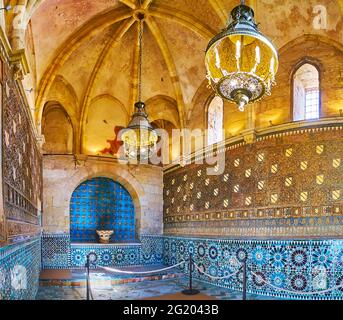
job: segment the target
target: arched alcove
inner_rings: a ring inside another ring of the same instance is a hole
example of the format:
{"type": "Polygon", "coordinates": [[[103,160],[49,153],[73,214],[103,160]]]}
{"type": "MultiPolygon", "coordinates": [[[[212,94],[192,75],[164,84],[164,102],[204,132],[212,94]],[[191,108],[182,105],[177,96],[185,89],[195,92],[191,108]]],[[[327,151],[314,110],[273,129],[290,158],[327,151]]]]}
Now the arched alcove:
{"type": "Polygon", "coordinates": [[[42,123],[42,133],[45,139],[45,142],[43,146],[43,154],[69,154],[73,153],[73,127],[69,116],[65,110],[61,105],[56,103],[57,104],[47,104],[44,109],[42,123]]]}
{"type": "Polygon", "coordinates": [[[70,204],[70,234],[72,242],[93,243],[97,242],[98,238],[96,230],[110,230],[114,232],[111,238],[111,242],[131,242],[135,241],[135,208],[133,200],[129,192],[119,183],[109,178],[103,177],[96,177],[83,182],[76,188],[72,194],[70,204]]]}
{"type": "Polygon", "coordinates": [[[126,127],[129,119],[128,115],[124,107],[120,101],[109,95],[101,95],[92,100],[88,111],[86,123],[84,123],[83,142],[83,151],[88,154],[93,155],[99,154],[102,150],[109,147],[109,141],[113,140],[116,136],[115,131],[115,127],[126,127]]]}

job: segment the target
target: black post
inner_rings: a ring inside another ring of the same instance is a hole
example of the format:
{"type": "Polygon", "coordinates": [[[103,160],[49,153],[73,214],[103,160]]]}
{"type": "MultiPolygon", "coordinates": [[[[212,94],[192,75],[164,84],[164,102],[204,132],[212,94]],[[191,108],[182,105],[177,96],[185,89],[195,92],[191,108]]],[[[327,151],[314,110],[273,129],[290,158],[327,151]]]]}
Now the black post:
{"type": "Polygon", "coordinates": [[[90,260],[89,255],[87,255],[86,266],[87,271],[86,276],[86,286],[87,294],[86,292],[87,300],[90,300],[90,289],[89,282],[90,266],[90,260]]]}
{"type": "Polygon", "coordinates": [[[189,265],[189,289],[190,291],[194,290],[192,288],[192,263],[193,258],[192,260],[192,254],[190,254],[189,265]]]}
{"type": "Polygon", "coordinates": [[[243,263],[243,267],[242,265],[243,271],[243,300],[247,300],[247,259],[245,259],[243,263]]]}
{"type": "Polygon", "coordinates": [[[195,289],[193,289],[192,277],[193,271],[192,266],[193,268],[193,261],[192,254],[190,254],[189,261],[189,288],[182,291],[183,294],[186,295],[195,295],[200,293],[200,291],[195,289]]]}

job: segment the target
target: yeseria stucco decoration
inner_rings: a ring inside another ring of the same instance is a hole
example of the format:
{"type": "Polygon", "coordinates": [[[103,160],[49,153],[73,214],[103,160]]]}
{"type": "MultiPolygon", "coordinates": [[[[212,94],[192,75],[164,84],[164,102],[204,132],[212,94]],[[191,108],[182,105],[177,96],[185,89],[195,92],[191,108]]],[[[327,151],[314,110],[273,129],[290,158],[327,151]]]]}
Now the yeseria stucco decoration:
{"type": "Polygon", "coordinates": [[[225,154],[226,158],[225,168],[222,174],[210,176],[206,175],[207,164],[191,165],[166,173],[164,177],[164,229],[166,234],[247,237],[335,237],[341,237],[343,233],[343,144],[342,125],[329,127],[299,130],[259,138],[257,142],[249,145],[242,143],[229,146],[225,154]]]}

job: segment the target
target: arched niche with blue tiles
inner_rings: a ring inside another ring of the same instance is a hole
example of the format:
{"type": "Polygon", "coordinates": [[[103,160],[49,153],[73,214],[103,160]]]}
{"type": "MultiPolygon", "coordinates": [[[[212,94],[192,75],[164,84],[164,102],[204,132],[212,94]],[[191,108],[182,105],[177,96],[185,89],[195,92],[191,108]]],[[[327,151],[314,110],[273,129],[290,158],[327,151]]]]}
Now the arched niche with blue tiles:
{"type": "Polygon", "coordinates": [[[111,243],[120,242],[131,242],[135,240],[135,213],[134,204],[131,196],[127,190],[120,184],[108,178],[102,177],[98,177],[86,181],[79,185],[74,191],[71,198],[70,209],[70,228],[71,242],[84,243],[94,243],[98,242],[98,236],[95,230],[113,230],[114,232],[111,238],[111,243]]]}

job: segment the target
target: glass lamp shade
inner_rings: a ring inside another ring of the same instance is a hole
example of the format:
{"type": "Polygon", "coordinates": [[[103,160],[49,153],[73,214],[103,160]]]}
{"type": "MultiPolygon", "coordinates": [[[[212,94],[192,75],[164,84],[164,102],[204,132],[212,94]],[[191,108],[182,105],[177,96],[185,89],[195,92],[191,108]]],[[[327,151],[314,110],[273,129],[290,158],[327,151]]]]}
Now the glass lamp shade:
{"type": "Polygon", "coordinates": [[[224,99],[231,101],[236,103],[241,111],[244,111],[245,106],[249,103],[253,103],[261,99],[266,95],[270,95],[271,91],[271,87],[275,84],[275,76],[278,69],[278,53],[272,42],[259,31],[257,25],[254,20],[254,11],[249,7],[245,5],[238,5],[231,13],[231,17],[229,26],[211,40],[206,51],[205,61],[207,72],[207,77],[215,92],[224,99]]]}
{"type": "Polygon", "coordinates": [[[121,139],[124,144],[124,148],[126,156],[132,159],[146,159],[156,151],[156,145],[158,138],[157,134],[149,122],[148,117],[145,111],[145,104],[142,102],[137,102],[135,105],[136,110],[133,115],[128,127],[122,130],[121,139]]]}

